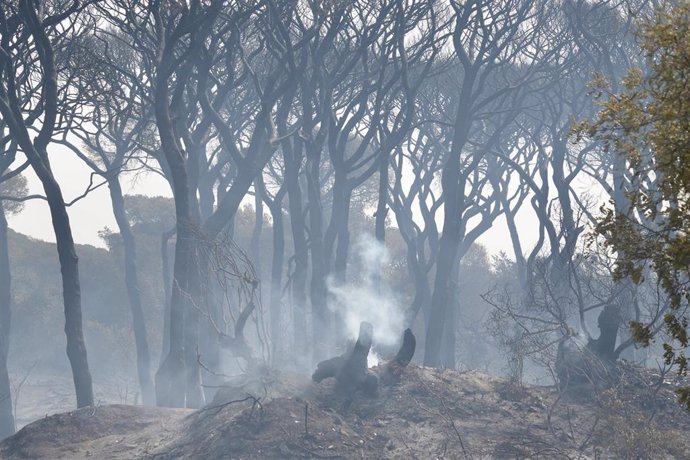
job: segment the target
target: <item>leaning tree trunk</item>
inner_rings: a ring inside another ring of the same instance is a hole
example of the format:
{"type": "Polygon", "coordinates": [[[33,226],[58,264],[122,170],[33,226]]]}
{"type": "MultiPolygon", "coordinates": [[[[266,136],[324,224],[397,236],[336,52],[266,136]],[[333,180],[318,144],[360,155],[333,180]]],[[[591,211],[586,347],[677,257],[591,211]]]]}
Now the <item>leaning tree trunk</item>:
{"type": "Polygon", "coordinates": [[[61,190],[50,169],[46,150],[39,151],[29,140],[28,133],[15,127],[19,143],[26,155],[34,171],[42,183],[49,207],[56,241],[62,278],[65,321],[66,349],[73,376],[78,407],[93,406],[93,390],[82,326],[81,297],[77,254],[65,203],[61,190]]]}
{"type": "Polygon", "coordinates": [[[88,364],[87,355],[82,326],[81,296],[78,265],[78,259],[64,200],[59,186],[50,172],[44,170],[37,174],[41,180],[47,197],[52,219],[61,269],[63,289],[65,320],[65,330],[67,345],[67,354],[70,361],[76,393],[77,407],[92,406],[94,401],[91,376],[88,364]]]}
{"type": "Polygon", "coordinates": [[[0,440],[12,435],[16,432],[12,408],[12,397],[7,365],[11,315],[11,279],[8,244],[8,226],[1,200],[0,203],[0,440]]]}
{"type": "Polygon", "coordinates": [[[137,272],[136,243],[125,210],[124,199],[118,177],[113,177],[108,180],[113,211],[123,241],[124,255],[125,281],[130,308],[132,315],[132,326],[134,334],[137,356],[137,370],[143,405],[155,405],[155,395],[150,370],[150,357],[146,325],[142,306],[137,272]]]}
{"type": "MultiPolygon", "coordinates": [[[[30,2],[20,2],[20,8],[28,31],[32,36],[37,47],[39,58],[36,63],[42,73],[42,124],[37,136],[32,139],[26,124],[15,86],[9,98],[6,93],[0,108],[4,122],[8,125],[11,137],[19,145],[42,184],[51,215],[62,276],[67,354],[71,365],[78,407],[93,405],[93,391],[82,327],[81,298],[77,255],[65,202],[60,187],[53,175],[48,157],[47,148],[53,136],[58,113],[58,89],[57,74],[52,46],[35,8],[30,2]]],[[[5,64],[12,69],[10,61],[5,64]]]]}

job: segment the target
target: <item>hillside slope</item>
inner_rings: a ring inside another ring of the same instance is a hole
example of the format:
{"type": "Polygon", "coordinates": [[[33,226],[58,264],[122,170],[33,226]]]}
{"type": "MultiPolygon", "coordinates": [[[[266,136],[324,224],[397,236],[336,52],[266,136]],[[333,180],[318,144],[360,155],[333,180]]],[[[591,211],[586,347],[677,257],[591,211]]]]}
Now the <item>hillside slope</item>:
{"type": "Polygon", "coordinates": [[[553,388],[512,386],[508,382],[474,372],[441,371],[410,365],[399,385],[384,388],[376,399],[356,398],[349,406],[333,394],[333,384],[327,381],[317,386],[304,377],[284,373],[229,386],[205,409],[193,411],[117,405],[83,409],[48,417],[33,423],[0,444],[0,457],[5,458],[88,458],[111,459],[140,458],[464,458],[690,458],[690,415],[682,410],[674,401],[672,381],[656,385],[651,372],[628,368],[623,380],[629,383],[616,388],[559,396],[553,388]]]}

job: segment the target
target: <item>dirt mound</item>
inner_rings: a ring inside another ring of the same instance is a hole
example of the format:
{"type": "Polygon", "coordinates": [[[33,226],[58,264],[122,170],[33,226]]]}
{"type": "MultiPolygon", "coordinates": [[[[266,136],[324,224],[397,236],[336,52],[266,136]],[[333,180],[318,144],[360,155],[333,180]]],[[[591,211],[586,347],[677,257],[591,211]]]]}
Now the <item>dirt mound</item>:
{"type": "Polygon", "coordinates": [[[410,366],[399,384],[383,388],[376,399],[359,396],[349,402],[334,396],[332,381],[316,385],[305,377],[284,373],[272,374],[271,378],[251,379],[227,388],[206,408],[196,411],[120,406],[89,408],[45,418],[25,427],[16,435],[0,444],[0,457],[5,458],[258,458],[559,458],[576,457],[649,458],[687,458],[690,442],[684,434],[690,430],[690,417],[673,400],[673,382],[659,382],[650,374],[632,368],[627,371],[637,377],[627,379],[625,386],[585,394],[559,395],[554,388],[519,386],[478,373],[446,371],[410,366]]]}
{"type": "Polygon", "coordinates": [[[185,418],[194,411],[181,409],[167,409],[137,406],[109,405],[110,406],[91,407],[46,417],[26,426],[15,435],[0,443],[0,458],[68,458],[72,459],[89,458],[146,458],[151,450],[176,438],[185,418]]]}

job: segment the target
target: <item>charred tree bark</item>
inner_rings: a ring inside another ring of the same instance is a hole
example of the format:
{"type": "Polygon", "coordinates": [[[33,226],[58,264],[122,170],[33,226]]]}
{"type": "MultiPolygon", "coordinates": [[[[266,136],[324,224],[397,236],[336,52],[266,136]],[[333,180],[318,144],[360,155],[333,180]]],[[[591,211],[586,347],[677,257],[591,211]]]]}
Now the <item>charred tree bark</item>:
{"type": "Polygon", "coordinates": [[[367,322],[361,322],[358,339],[352,350],[342,355],[318,363],[317,368],[312,376],[312,380],[318,383],[327,378],[336,378],[336,391],[350,399],[356,391],[363,390],[372,395],[376,394],[378,380],[373,374],[369,374],[367,359],[372,344],[373,326],[367,322]]]}
{"type": "Polygon", "coordinates": [[[600,332],[598,339],[591,341],[589,345],[593,352],[601,359],[607,362],[614,362],[616,359],[616,344],[618,332],[621,322],[621,317],[619,309],[616,305],[608,304],[604,308],[599,315],[598,320],[598,325],[600,332]]]}
{"type": "Polygon", "coordinates": [[[11,277],[8,241],[8,226],[3,206],[0,200],[0,440],[12,435],[15,431],[15,423],[13,414],[12,397],[7,365],[11,316],[11,277]]]}
{"type": "Polygon", "coordinates": [[[410,328],[404,331],[402,344],[394,359],[386,363],[382,377],[382,384],[389,385],[399,382],[405,367],[410,363],[414,355],[416,348],[416,339],[410,328]]]}
{"type": "MultiPolygon", "coordinates": [[[[327,378],[336,378],[336,391],[345,396],[347,404],[356,391],[362,391],[368,396],[377,396],[379,378],[368,370],[368,355],[372,344],[373,328],[369,322],[361,322],[358,339],[352,350],[340,356],[319,362],[315,371],[312,376],[312,380],[318,383],[327,378]]],[[[381,376],[382,384],[390,385],[399,382],[405,367],[410,363],[414,355],[416,347],[416,339],[409,327],[404,332],[401,346],[394,359],[384,365],[381,376]]]]}

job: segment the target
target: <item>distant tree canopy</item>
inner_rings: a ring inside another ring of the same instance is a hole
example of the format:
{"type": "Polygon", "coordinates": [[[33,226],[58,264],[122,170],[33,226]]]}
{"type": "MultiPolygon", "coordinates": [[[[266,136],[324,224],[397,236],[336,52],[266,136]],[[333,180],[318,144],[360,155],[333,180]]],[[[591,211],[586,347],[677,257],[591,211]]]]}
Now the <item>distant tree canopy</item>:
{"type": "MultiPolygon", "coordinates": [[[[675,364],[682,375],[687,375],[688,318],[686,309],[690,298],[690,141],[690,43],[690,2],[682,1],[669,11],[657,13],[655,20],[643,25],[640,30],[641,47],[646,54],[648,66],[645,71],[637,69],[630,70],[620,92],[612,93],[608,82],[601,77],[594,82],[595,98],[602,108],[595,119],[580,124],[575,131],[580,139],[586,137],[599,141],[604,150],[624,160],[632,183],[628,209],[623,211],[603,208],[604,214],[597,227],[598,232],[606,238],[608,247],[617,253],[617,277],[628,277],[639,284],[651,268],[656,275],[659,283],[669,295],[671,308],[665,313],[664,357],[666,364],[675,364]]],[[[649,327],[633,321],[631,325],[636,342],[648,346],[657,334],[649,327]]],[[[678,391],[680,402],[690,409],[690,387],[678,391]]]]}

